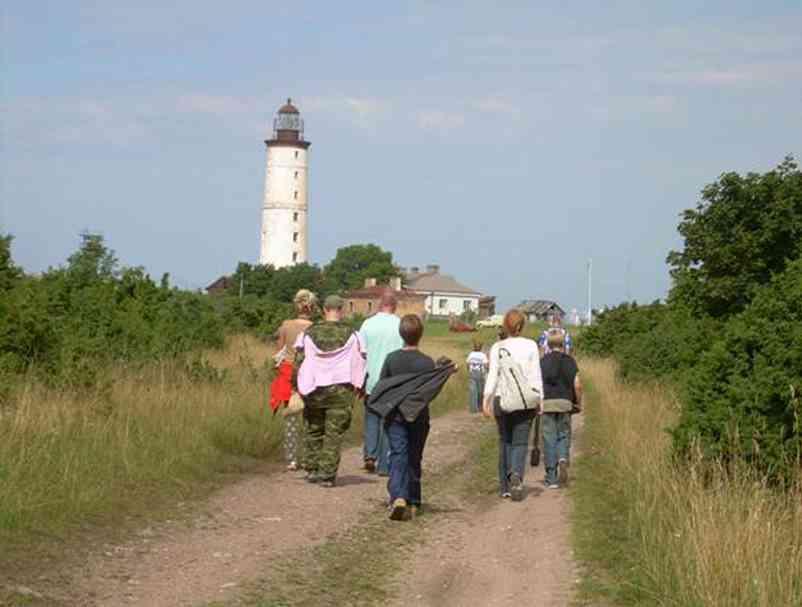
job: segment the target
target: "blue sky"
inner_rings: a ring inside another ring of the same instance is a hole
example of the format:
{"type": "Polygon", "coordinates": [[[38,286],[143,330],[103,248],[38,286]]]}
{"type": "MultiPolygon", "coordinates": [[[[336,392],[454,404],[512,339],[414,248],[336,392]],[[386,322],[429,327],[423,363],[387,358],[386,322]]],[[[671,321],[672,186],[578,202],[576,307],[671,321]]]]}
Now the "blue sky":
{"type": "Polygon", "coordinates": [[[498,297],[502,308],[528,297],[556,299],[568,308],[585,306],[585,260],[594,262],[594,304],[613,304],[627,298],[646,301],[664,296],[670,284],[664,256],[681,244],[676,232],[679,212],[696,204],[699,190],[724,171],[768,170],[790,153],[802,159],[802,5],[798,2],[578,2],[574,3],[492,2],[193,2],[11,1],[2,9],[2,147],[0,151],[0,230],[15,234],[15,257],[29,272],[64,263],[85,229],[102,232],[123,263],[144,266],[156,276],[168,270],[181,286],[196,288],[258,255],[266,137],[274,110],[290,95],[302,111],[311,148],[310,205],[310,256],[325,264],[340,246],[371,241],[393,251],[401,266],[437,264],[469,286],[498,297]]]}

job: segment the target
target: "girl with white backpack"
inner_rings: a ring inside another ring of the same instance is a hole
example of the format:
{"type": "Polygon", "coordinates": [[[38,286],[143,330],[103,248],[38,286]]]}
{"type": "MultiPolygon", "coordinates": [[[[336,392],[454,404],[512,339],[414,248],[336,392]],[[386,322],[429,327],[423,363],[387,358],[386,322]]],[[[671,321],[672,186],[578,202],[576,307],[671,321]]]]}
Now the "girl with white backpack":
{"type": "Polygon", "coordinates": [[[507,337],[495,343],[491,348],[488,374],[485,387],[483,412],[486,417],[494,416],[499,430],[499,463],[498,468],[501,497],[521,501],[524,496],[523,482],[526,465],[529,437],[532,422],[540,407],[543,391],[539,350],[536,341],[521,336],[527,320],[523,313],[514,309],[505,314],[503,324],[507,337]]]}

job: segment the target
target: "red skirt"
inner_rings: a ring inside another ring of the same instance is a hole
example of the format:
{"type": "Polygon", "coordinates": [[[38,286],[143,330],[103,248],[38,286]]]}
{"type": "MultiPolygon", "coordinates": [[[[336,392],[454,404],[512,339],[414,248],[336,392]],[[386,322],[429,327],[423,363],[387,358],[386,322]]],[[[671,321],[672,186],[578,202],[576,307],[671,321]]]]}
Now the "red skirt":
{"type": "Polygon", "coordinates": [[[287,403],[290,399],[292,391],[292,384],[291,384],[293,369],[293,362],[285,361],[278,366],[278,374],[271,384],[270,389],[270,407],[274,414],[282,405],[287,403]]]}

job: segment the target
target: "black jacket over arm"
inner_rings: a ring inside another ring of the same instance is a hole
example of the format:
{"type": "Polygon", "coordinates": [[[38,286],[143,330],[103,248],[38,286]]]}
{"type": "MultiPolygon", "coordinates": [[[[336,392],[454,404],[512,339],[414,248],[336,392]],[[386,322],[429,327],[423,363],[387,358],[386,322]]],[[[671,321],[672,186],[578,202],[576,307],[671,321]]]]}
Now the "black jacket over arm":
{"type": "Polygon", "coordinates": [[[367,404],[371,411],[384,418],[392,412],[397,409],[407,422],[413,422],[428,404],[439,394],[449,377],[456,372],[456,368],[450,361],[449,364],[437,366],[432,370],[420,373],[413,373],[396,375],[380,380],[373,389],[367,404]]]}

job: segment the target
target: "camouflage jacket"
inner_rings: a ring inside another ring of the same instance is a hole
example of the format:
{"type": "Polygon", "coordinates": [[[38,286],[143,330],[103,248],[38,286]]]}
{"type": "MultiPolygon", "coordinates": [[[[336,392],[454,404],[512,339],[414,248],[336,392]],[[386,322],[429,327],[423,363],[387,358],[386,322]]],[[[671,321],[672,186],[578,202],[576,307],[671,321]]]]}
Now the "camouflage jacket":
{"type": "MultiPolygon", "coordinates": [[[[328,352],[333,351],[345,346],[351,336],[355,332],[352,327],[341,321],[334,322],[330,321],[318,321],[306,329],[303,334],[309,337],[320,350],[328,352]]],[[[295,357],[295,361],[292,382],[293,387],[297,389],[297,374],[304,360],[305,356],[303,349],[297,349],[295,357]]]]}

